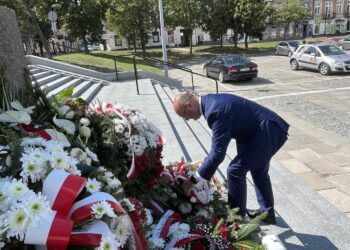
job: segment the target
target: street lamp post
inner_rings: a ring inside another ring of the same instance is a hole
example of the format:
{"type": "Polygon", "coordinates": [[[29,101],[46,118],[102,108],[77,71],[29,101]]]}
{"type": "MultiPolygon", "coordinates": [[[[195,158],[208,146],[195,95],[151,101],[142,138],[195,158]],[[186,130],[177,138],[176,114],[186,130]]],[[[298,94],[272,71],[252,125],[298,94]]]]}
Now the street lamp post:
{"type": "MultiPolygon", "coordinates": [[[[165,33],[164,25],[163,10],[162,0],[159,0],[159,9],[160,23],[161,37],[162,45],[163,61],[166,62],[167,62],[167,58],[166,43],[166,37],[167,37],[165,33]]],[[[168,66],[166,65],[164,65],[164,76],[167,77],[168,77],[168,66]]]]}

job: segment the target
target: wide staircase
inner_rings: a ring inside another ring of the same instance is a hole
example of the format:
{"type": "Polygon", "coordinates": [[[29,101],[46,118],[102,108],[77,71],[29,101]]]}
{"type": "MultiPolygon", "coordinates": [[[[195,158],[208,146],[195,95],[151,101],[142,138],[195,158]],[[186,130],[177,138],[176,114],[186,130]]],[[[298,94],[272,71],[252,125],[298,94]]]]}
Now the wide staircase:
{"type": "MultiPolygon", "coordinates": [[[[179,161],[182,155],[188,161],[194,161],[202,159],[209,153],[211,142],[211,132],[203,117],[196,121],[186,121],[175,114],[172,107],[174,96],[182,90],[159,81],[148,79],[139,80],[139,94],[137,94],[135,81],[115,82],[107,82],[78,75],[71,74],[43,66],[30,66],[31,73],[43,89],[47,90],[48,95],[53,95],[70,86],[74,86],[74,97],[80,96],[91,103],[98,100],[102,102],[122,103],[137,108],[161,130],[166,141],[163,152],[163,163],[179,161]]],[[[273,159],[271,163],[270,174],[274,190],[277,218],[277,226],[262,226],[262,234],[277,234],[287,249],[313,249],[321,250],[342,249],[346,250],[350,249],[350,227],[347,217],[317,193],[303,183],[277,161],[273,159]]],[[[224,182],[226,174],[226,167],[236,155],[235,143],[231,141],[224,161],[217,172],[218,179],[224,182]]],[[[257,208],[254,187],[250,177],[248,177],[248,208],[257,208]]]]}

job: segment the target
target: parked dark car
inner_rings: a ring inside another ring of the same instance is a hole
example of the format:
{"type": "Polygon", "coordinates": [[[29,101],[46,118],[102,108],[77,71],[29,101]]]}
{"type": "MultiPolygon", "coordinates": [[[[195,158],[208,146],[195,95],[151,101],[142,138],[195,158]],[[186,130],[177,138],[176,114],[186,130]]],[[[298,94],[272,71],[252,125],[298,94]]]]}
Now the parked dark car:
{"type": "Polygon", "coordinates": [[[296,49],[301,45],[299,41],[295,41],[293,40],[291,41],[283,41],[278,44],[275,49],[275,55],[285,55],[291,57],[296,49]]]}
{"type": "Polygon", "coordinates": [[[227,80],[236,80],[240,79],[245,80],[250,80],[257,77],[258,73],[258,68],[257,64],[253,63],[246,57],[242,55],[236,54],[231,54],[227,55],[221,55],[214,58],[204,65],[204,74],[209,77],[217,78],[221,84],[227,80]]]}
{"type": "Polygon", "coordinates": [[[348,37],[344,37],[343,39],[339,40],[337,44],[341,50],[342,49],[345,50],[350,49],[350,36],[346,36],[348,37]]]}

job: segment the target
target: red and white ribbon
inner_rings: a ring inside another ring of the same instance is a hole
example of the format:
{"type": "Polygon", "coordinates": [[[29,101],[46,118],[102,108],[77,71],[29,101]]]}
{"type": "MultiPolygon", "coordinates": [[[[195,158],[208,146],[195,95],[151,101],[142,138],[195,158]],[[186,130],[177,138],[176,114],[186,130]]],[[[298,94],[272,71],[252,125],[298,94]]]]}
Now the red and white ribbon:
{"type": "Polygon", "coordinates": [[[91,205],[98,202],[103,201],[108,202],[115,211],[125,213],[125,211],[114,197],[107,193],[97,192],[86,198],[73,204],[74,201],[84,187],[86,180],[84,178],[70,174],[62,170],[55,169],[48,175],[43,184],[43,195],[47,196],[50,205],[54,212],[46,223],[35,228],[29,229],[26,233],[25,244],[43,245],[53,249],[65,249],[69,244],[83,246],[98,247],[102,237],[107,233],[111,233],[108,227],[104,222],[96,221],[76,232],[72,232],[73,225],[74,221],[79,221],[88,219],[92,217],[92,212],[91,205]]]}
{"type": "Polygon", "coordinates": [[[180,214],[175,212],[171,210],[168,210],[162,217],[159,221],[157,225],[154,229],[152,235],[153,238],[157,238],[166,239],[167,236],[171,225],[174,223],[172,222],[180,221],[181,219],[180,214]]]}
{"type": "Polygon", "coordinates": [[[54,169],[46,178],[43,184],[43,188],[42,193],[48,197],[49,203],[53,211],[54,210],[59,211],[60,214],[67,215],[72,207],[75,199],[85,186],[86,180],[85,178],[71,174],[61,170],[54,169]]]}
{"type": "Polygon", "coordinates": [[[127,178],[130,179],[134,178],[135,174],[136,176],[135,159],[135,155],[132,149],[132,139],[131,141],[132,130],[131,123],[127,116],[123,115],[119,109],[116,109],[114,110],[117,115],[126,122],[127,122],[129,131],[129,140],[132,156],[131,165],[127,174],[127,178]]]}
{"type": "Polygon", "coordinates": [[[151,200],[149,204],[149,208],[156,214],[160,215],[165,213],[164,209],[156,202],[153,200],[151,200]]]}
{"type": "Polygon", "coordinates": [[[181,235],[176,235],[166,246],[164,249],[165,250],[171,250],[175,248],[180,248],[190,242],[194,240],[196,240],[205,238],[204,236],[196,234],[179,234],[181,235]]]}
{"type": "Polygon", "coordinates": [[[86,220],[92,217],[92,211],[91,207],[92,205],[101,201],[105,201],[110,204],[113,209],[113,210],[117,211],[121,213],[125,213],[125,211],[119,203],[114,197],[107,193],[101,192],[96,192],[88,197],[75,203],[71,209],[68,216],[74,221],[81,221],[86,220]]]}

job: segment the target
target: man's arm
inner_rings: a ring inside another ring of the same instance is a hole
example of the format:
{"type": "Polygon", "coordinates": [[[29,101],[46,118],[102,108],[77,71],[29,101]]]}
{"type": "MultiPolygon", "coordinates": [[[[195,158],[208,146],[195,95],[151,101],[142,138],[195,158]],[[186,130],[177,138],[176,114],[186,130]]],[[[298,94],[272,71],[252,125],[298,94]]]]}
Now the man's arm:
{"type": "Polygon", "coordinates": [[[213,123],[211,127],[212,131],[212,143],[210,152],[208,156],[197,172],[203,178],[209,181],[214,174],[221,162],[224,160],[227,148],[231,139],[230,122],[225,119],[224,115],[220,115],[222,116],[217,117],[213,123]]]}

